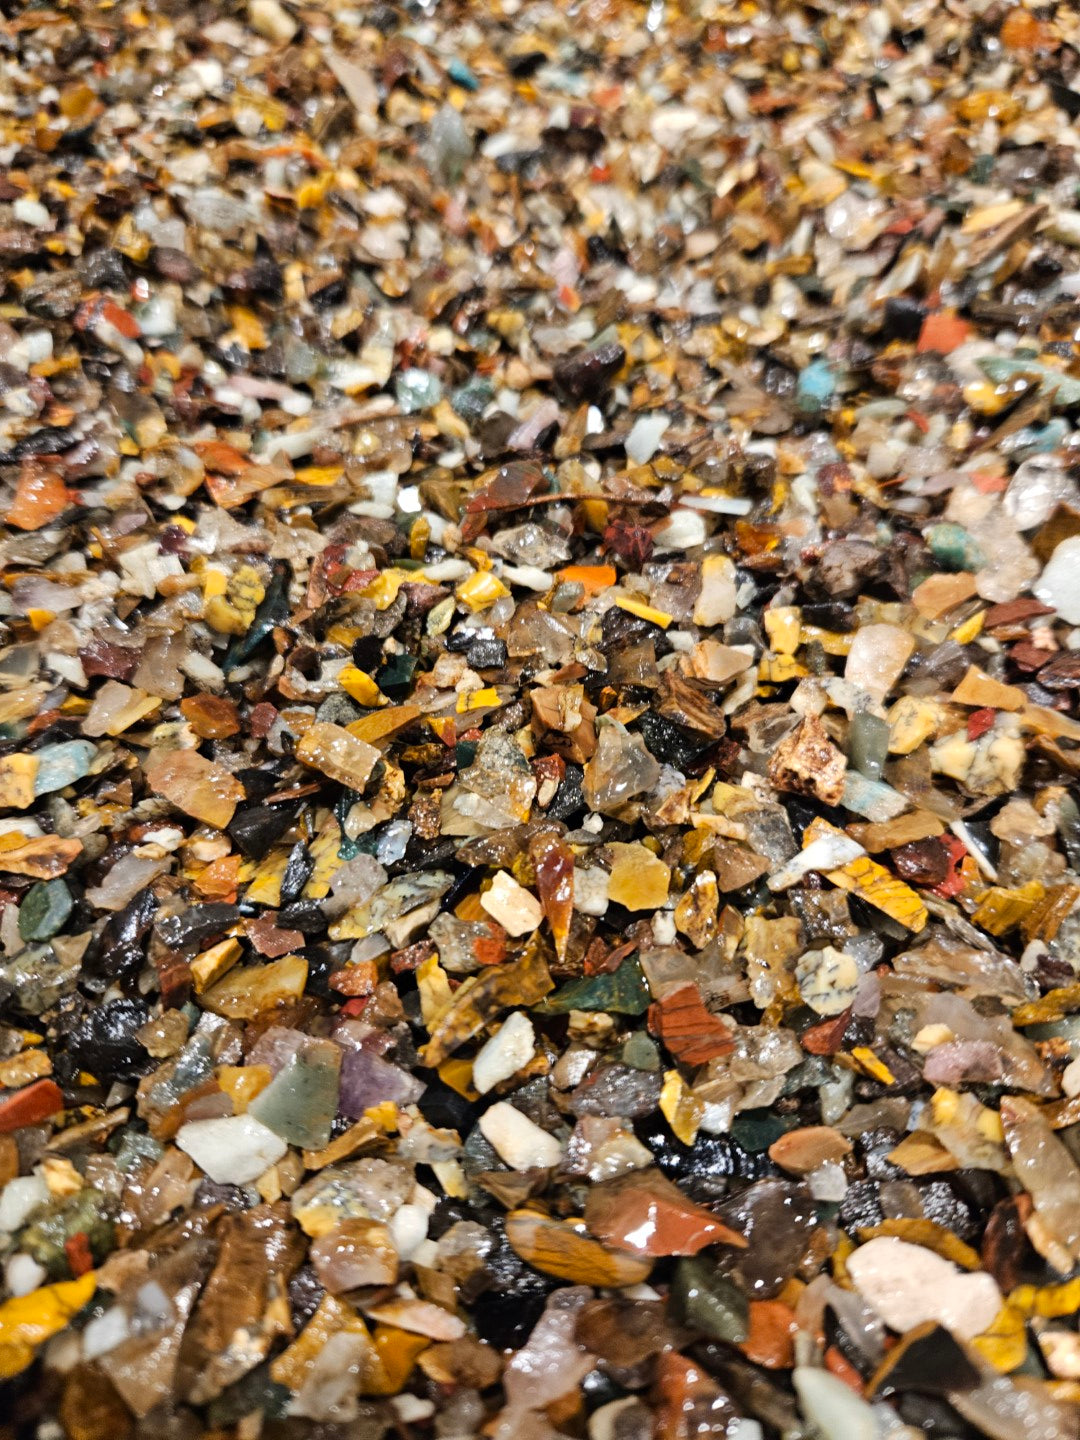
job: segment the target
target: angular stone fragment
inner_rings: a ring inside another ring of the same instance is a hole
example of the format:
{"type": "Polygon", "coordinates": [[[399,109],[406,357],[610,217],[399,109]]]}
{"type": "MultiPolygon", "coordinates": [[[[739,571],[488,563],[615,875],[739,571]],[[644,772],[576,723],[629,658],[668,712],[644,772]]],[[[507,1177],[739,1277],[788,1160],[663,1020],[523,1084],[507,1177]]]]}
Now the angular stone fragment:
{"type": "Polygon", "coordinates": [[[851,1153],[852,1147],[850,1142],[836,1130],[828,1126],[807,1126],[787,1132],[770,1146],[768,1153],[773,1162],[791,1173],[799,1175],[809,1174],[823,1164],[840,1162],[851,1153]]]}
{"type": "Polygon", "coordinates": [[[52,1079],[40,1079],[4,1097],[0,1102],[0,1135],[7,1134],[46,1119],[62,1111],[64,1107],[63,1093],[52,1079]]]}
{"type": "Polygon", "coordinates": [[[241,967],[233,970],[204,993],[201,998],[202,1006],[213,1013],[234,1019],[251,1019],[260,1014],[299,997],[307,982],[308,964],[301,956],[289,955],[265,965],[241,967]]]}
{"type": "Polygon", "coordinates": [[[802,999],[817,1013],[824,1016],[839,1015],[852,1004],[858,987],[859,971],[854,956],[830,946],[808,951],[797,964],[796,977],[802,999]]]}
{"type": "Polygon", "coordinates": [[[598,1012],[606,1014],[641,1015],[650,1006],[650,991],[638,959],[633,956],[628,956],[613,970],[569,982],[543,1002],[545,1013],[598,1012]]]}
{"type": "Polygon", "coordinates": [[[952,693],[951,698],[954,703],[999,710],[1014,711],[1023,709],[1027,701],[1025,693],[1019,686],[1003,684],[972,665],[967,670],[961,682],[952,693]]]}
{"type": "Polygon", "coordinates": [[[500,870],[496,874],[489,889],[480,896],[480,904],[510,935],[515,937],[534,932],[543,920],[543,912],[539,901],[507,872],[500,870]]]}
{"type": "Polygon", "coordinates": [[[586,801],[593,810],[606,814],[618,812],[624,804],[652,788],[660,778],[660,766],[645,746],[641,736],[629,734],[621,724],[610,722],[599,727],[596,749],[585,768],[583,789],[586,801]]]}
{"type": "Polygon", "coordinates": [[[608,1244],[650,1256],[692,1255],[709,1246],[720,1243],[745,1249],[746,1242],[742,1236],[724,1224],[709,1211],[688,1201],[678,1188],[653,1169],[636,1171],[607,1184],[591,1186],[587,1196],[584,1219],[590,1233],[608,1244]]]}
{"type": "MultiPolygon", "coordinates": [[[[828,870],[826,874],[830,882],[857,895],[915,933],[919,932],[926,926],[929,916],[925,906],[913,890],[893,877],[883,866],[863,855],[837,868],[828,870]]],[[[808,846],[823,836],[840,832],[817,817],[804,832],[804,845],[808,846]]]]}
{"type": "Polygon", "coordinates": [[[719,890],[716,875],[711,871],[705,870],[698,874],[678,902],[674,915],[676,928],[689,939],[696,948],[703,949],[718,933],[719,890]]]}
{"type": "Polygon", "coordinates": [[[195,734],[204,739],[226,738],[240,731],[241,726],[235,705],[222,697],[206,694],[200,694],[183,699],[180,708],[195,734]]]}
{"type": "Polygon", "coordinates": [[[688,1065],[699,1065],[731,1051],[735,1047],[731,1027],[706,1009],[697,985],[686,983],[668,991],[649,1008],[648,1022],[651,1033],[657,1036],[672,1055],[688,1065]]]}
{"type": "Polygon", "coordinates": [[[888,720],[890,728],[889,753],[906,755],[916,750],[928,739],[936,734],[944,716],[944,708],[935,701],[913,696],[903,696],[888,709],[888,720]]]}
{"type": "Polygon", "coordinates": [[[40,764],[34,755],[16,753],[0,757],[0,807],[15,809],[24,809],[33,804],[36,797],[35,778],[40,764]]]}
{"type": "Polygon", "coordinates": [[[768,883],[770,890],[781,891],[797,883],[806,875],[814,871],[827,872],[852,862],[864,854],[864,848],[859,842],[838,829],[830,828],[820,833],[800,852],[769,876],[768,883]]]}
{"type": "Polygon", "coordinates": [[[398,1256],[387,1227],[379,1222],[360,1219],[344,1220],[339,1226],[314,1241],[310,1250],[311,1261],[321,1282],[331,1294],[338,1294],[365,1286],[394,1284],[398,1273],[398,1256]]]}
{"type": "Polygon", "coordinates": [[[746,649],[729,646],[710,638],[699,642],[684,660],[685,672],[695,678],[706,680],[716,685],[723,685],[749,669],[754,663],[753,654],[746,649]]]}
{"type": "Polygon", "coordinates": [[[914,649],[914,637],[906,630],[892,624],[872,624],[861,627],[856,633],[845,666],[845,679],[864,690],[879,703],[884,700],[900,676],[914,649]]]}
{"type": "Polygon", "coordinates": [[[723,555],[708,555],[703,559],[701,590],[692,612],[695,625],[710,627],[722,624],[731,619],[736,607],[736,579],[734,566],[729,558],[723,555]]]}
{"type": "Polygon", "coordinates": [[[644,845],[613,842],[607,848],[612,861],[608,889],[608,899],[631,910],[655,910],[666,902],[670,883],[670,868],[644,845]]]}
{"type": "Polygon", "coordinates": [[[341,726],[327,722],[316,722],[306,730],[296,747],[297,760],[353,790],[362,791],[381,756],[378,749],[341,726]]]}
{"type": "Polygon", "coordinates": [[[498,965],[466,978],[454,993],[450,1007],[439,1016],[429,1033],[429,1040],[420,1052],[423,1063],[431,1067],[437,1066],[460,1046],[477,1034],[504,1008],[534,1005],[555,987],[550,974],[538,950],[528,949],[520,960],[498,965]]]}
{"type": "Polygon", "coordinates": [[[858,1246],[848,1259],[847,1269],[860,1293],[892,1329],[902,1333],[927,1321],[937,1320],[957,1336],[968,1339],[989,1328],[1001,1307],[1002,1297],[992,1276],[981,1272],[966,1275],[953,1264],[920,1245],[913,1245],[894,1237],[880,1236],[858,1246]]]}
{"type": "Polygon", "coordinates": [[[83,732],[87,736],[120,735],[161,707],[161,698],[139,689],[134,689],[114,680],[109,680],[97,693],[82,726],[83,732]]]}
{"type": "Polygon", "coordinates": [[[147,783],[152,790],[166,798],[180,810],[205,824],[224,829],[232,819],[237,805],[244,796],[243,786],[226,770],[192,750],[154,751],[147,763],[145,772],[147,783]]]}
{"type": "Polygon", "coordinates": [[[26,1295],[13,1295],[0,1305],[0,1378],[6,1380],[20,1373],[32,1364],[36,1349],[52,1336],[63,1329],[93,1297],[97,1286],[97,1274],[92,1270],[78,1278],[40,1287],[26,1295]]]}
{"type": "MultiPolygon", "coordinates": [[[[269,1374],[274,1383],[294,1392],[294,1402],[308,1396],[315,1401],[319,1388],[311,1383],[322,1379],[324,1390],[328,1381],[333,1380],[331,1414],[340,1413],[338,1407],[355,1397],[362,1381],[371,1379],[380,1369],[378,1356],[365,1322],[349,1304],[327,1293],[323,1295],[306,1325],[294,1341],[272,1361],[269,1374]],[[325,1377],[320,1368],[325,1365],[325,1377]]],[[[324,1406],[302,1404],[297,1408],[301,1414],[314,1407],[321,1416],[324,1406]]]]}
{"type": "Polygon", "coordinates": [[[536,1038],[532,1022],[524,1011],[514,1011],[479,1051],[473,1063],[472,1082],[478,1092],[483,1095],[502,1081],[517,1073],[535,1054],[536,1038]]]}
{"type": "Polygon", "coordinates": [[[286,1142],[251,1116],[244,1114],[190,1122],[180,1128],[175,1141],[213,1181],[220,1184],[244,1185],[255,1179],[287,1152],[286,1142]]]}
{"type": "Polygon", "coordinates": [[[63,880],[56,879],[37,883],[27,893],[19,909],[18,926],[19,935],[27,942],[44,941],[49,939],[61,929],[71,913],[74,903],[71,893],[63,880]]]}
{"type": "Polygon", "coordinates": [[[848,833],[866,850],[872,854],[942,835],[944,828],[942,821],[937,817],[924,810],[917,810],[906,815],[878,823],[852,823],[847,828],[848,833]]]}
{"type": "Polygon", "coordinates": [[[801,1364],[793,1370],[793,1382],[801,1413],[815,1430],[828,1440],[875,1440],[879,1432],[875,1411],[846,1382],[828,1370],[801,1364]]]}
{"type": "Polygon", "coordinates": [[[465,1332],[465,1324],[461,1319],[439,1305],[417,1299],[392,1299],[378,1304],[364,1306],[365,1313],[372,1319],[387,1325],[438,1341],[449,1342],[461,1338],[465,1332]]]}
{"type": "Polygon", "coordinates": [[[844,778],[848,759],[831,740],[818,717],[811,714],[805,717],[796,728],[778,744],[769,759],[768,773],[770,781],[776,789],[810,795],[831,806],[838,805],[844,796],[844,778]]]}
{"type": "Polygon", "coordinates": [[[234,937],[222,941],[199,954],[191,963],[191,975],[196,993],[201,993],[225,975],[228,971],[239,959],[242,953],[242,945],[234,937]]]}
{"type": "Polygon", "coordinates": [[[937,620],[977,594],[974,575],[969,572],[960,571],[953,573],[939,573],[928,576],[912,593],[912,600],[921,615],[937,620]]]}
{"type": "Polygon", "coordinates": [[[394,737],[420,717],[422,709],[414,703],[397,706],[391,706],[372,712],[351,723],[347,728],[350,734],[367,743],[379,747],[386,748],[394,737]]]}
{"type": "Polygon", "coordinates": [[[250,1104],[247,1112],[289,1143],[305,1149],[320,1149],[329,1142],[333,1121],[337,1112],[341,1061],[341,1049],[330,1040],[310,1040],[297,1052],[250,1104]]]}
{"type": "Polygon", "coordinates": [[[187,1392],[190,1402],[200,1404],[212,1399],[249,1372],[264,1359],[277,1336],[290,1333],[273,1302],[281,1286],[294,1273],[303,1256],[302,1239],[290,1223],[287,1208],[280,1204],[262,1206],[223,1218],[218,1230],[221,1240],[218,1257],[184,1337],[184,1364],[197,1372],[187,1392]]]}
{"type": "Polygon", "coordinates": [[[1019,1096],[1003,1096],[999,1112],[1005,1141],[1018,1180],[1034,1201],[1039,1233],[1032,1237],[1058,1270],[1067,1273],[1080,1258],[1080,1170],[1069,1151],[1053,1132],[1045,1119],[1031,1102],[1019,1096]]]}
{"type": "Polygon", "coordinates": [[[505,1163],[513,1169],[549,1168],[558,1164],[562,1158],[563,1147],[555,1137],[539,1127],[513,1105],[500,1101],[488,1108],[481,1117],[479,1124],[481,1132],[505,1163]]]}
{"type": "Polygon", "coordinates": [[[867,1385],[869,1395],[917,1390],[944,1394],[951,1390],[973,1388],[978,1382],[980,1374],[953,1335],[941,1325],[931,1320],[911,1328],[898,1344],[889,1350],[867,1385]]]}
{"type": "Polygon", "coordinates": [[[507,1217],[506,1234],[510,1245],[519,1256],[540,1271],[575,1284],[619,1288],[640,1283],[648,1277],[653,1265],[652,1259],[606,1246],[589,1235],[583,1222],[579,1220],[558,1221],[535,1211],[516,1210],[507,1217]]]}

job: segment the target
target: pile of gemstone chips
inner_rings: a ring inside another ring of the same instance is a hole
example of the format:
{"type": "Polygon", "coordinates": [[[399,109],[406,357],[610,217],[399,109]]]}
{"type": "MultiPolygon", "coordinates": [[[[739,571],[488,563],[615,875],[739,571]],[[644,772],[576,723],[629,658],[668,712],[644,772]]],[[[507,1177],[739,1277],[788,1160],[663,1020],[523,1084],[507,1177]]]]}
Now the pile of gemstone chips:
{"type": "Polygon", "coordinates": [[[696,1440],[1079,1440],[1080,1422],[1080,12],[992,0],[817,4],[531,0],[402,5],[63,0],[8,8],[0,57],[0,1440],[696,1440]]]}

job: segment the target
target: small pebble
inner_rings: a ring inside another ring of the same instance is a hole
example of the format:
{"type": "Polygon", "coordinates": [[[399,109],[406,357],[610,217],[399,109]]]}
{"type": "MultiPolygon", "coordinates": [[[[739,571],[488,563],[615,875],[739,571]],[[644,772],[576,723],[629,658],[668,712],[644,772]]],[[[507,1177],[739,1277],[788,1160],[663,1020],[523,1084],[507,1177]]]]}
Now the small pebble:
{"type": "Polygon", "coordinates": [[[851,1256],[848,1271],[861,1295],[893,1330],[902,1333],[928,1320],[936,1321],[966,1340],[990,1328],[1002,1305],[1002,1296],[992,1276],[983,1272],[968,1273],[922,1246],[910,1244],[896,1237],[880,1236],[861,1245],[851,1256]]]}
{"type": "Polygon", "coordinates": [[[255,1179],[276,1161],[284,1156],[288,1148],[286,1142],[265,1126],[246,1114],[190,1122],[180,1127],[175,1141],[212,1180],[219,1184],[244,1185],[255,1179]]]}
{"type": "Polygon", "coordinates": [[[506,1102],[496,1102],[485,1111],[480,1120],[480,1130],[502,1160],[512,1169],[552,1168],[560,1163],[564,1149],[555,1137],[539,1127],[514,1106],[506,1102]]]}
{"type": "Polygon", "coordinates": [[[534,1055],[536,1046],[533,1024],[524,1012],[516,1011],[503,1022],[499,1029],[485,1044],[478,1053],[473,1063],[472,1082],[478,1093],[484,1094],[522,1069],[534,1055]]]}
{"type": "Polygon", "coordinates": [[[531,933],[540,925],[543,915],[541,905],[532,894],[521,886],[505,871],[498,871],[493,879],[491,886],[480,898],[480,904],[510,935],[515,937],[531,933]]]}

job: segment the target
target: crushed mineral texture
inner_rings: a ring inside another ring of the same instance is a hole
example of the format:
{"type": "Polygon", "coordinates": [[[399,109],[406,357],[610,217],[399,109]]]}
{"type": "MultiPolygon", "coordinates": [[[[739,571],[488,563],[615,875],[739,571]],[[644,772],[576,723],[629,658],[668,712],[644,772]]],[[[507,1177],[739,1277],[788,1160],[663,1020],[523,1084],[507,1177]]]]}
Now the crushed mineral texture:
{"type": "Polygon", "coordinates": [[[0,1440],[1080,1440],[1080,9],[1061,0],[498,0],[10,2],[0,36],[0,1440]]]}

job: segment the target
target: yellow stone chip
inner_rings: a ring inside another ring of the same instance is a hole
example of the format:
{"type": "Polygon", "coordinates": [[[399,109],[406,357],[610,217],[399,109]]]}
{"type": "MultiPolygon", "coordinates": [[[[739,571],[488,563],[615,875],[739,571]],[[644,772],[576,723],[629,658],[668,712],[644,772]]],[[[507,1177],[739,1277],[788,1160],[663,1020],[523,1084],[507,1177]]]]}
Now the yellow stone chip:
{"type": "Polygon", "coordinates": [[[653,607],[642,601],[627,595],[617,595],[615,601],[616,606],[626,612],[666,630],[671,623],[673,618],[670,614],[653,607]]]}
{"type": "Polygon", "coordinates": [[[0,1380],[6,1380],[20,1373],[32,1363],[36,1348],[64,1328],[93,1296],[97,1287],[96,1272],[90,1271],[77,1279],[40,1287],[26,1295],[12,1298],[0,1305],[0,1380]]]}
{"type": "Polygon", "coordinates": [[[395,1326],[381,1324],[375,1327],[373,1338],[381,1372],[374,1374],[363,1384],[363,1393],[372,1396],[391,1396],[400,1393],[414,1369],[418,1356],[433,1343],[429,1337],[409,1332],[395,1326]]]}
{"type": "Polygon", "coordinates": [[[233,1019],[252,1019],[263,1012],[298,999],[303,993],[307,978],[308,964],[302,956],[288,955],[268,964],[234,969],[205,992],[202,998],[203,1008],[223,1017],[233,1019]]]}
{"type": "Polygon", "coordinates": [[[240,957],[242,950],[241,942],[235,938],[228,938],[219,942],[197,956],[190,964],[195,992],[201,994],[230,970],[240,957]]]}
{"type": "Polygon", "coordinates": [[[936,733],[943,717],[942,707],[936,702],[912,696],[903,696],[888,711],[887,717],[890,728],[889,751],[894,754],[910,754],[936,733]]]}
{"type": "Polygon", "coordinates": [[[665,903],[668,897],[671,873],[669,867],[642,844],[612,842],[606,847],[611,856],[611,869],[609,881],[609,899],[631,910],[656,910],[665,903]]]}
{"type": "Polygon", "coordinates": [[[490,571],[478,571],[462,581],[455,591],[457,597],[474,612],[486,609],[496,601],[510,593],[506,586],[490,571]]]}
{"type": "Polygon", "coordinates": [[[495,687],[485,687],[467,694],[459,695],[456,705],[456,713],[466,713],[470,711],[497,705],[500,703],[500,695],[495,687]]]}
{"type": "MultiPolygon", "coordinates": [[[[831,883],[860,897],[914,933],[920,933],[925,927],[929,918],[928,911],[916,892],[868,856],[860,856],[838,869],[824,872],[831,883]]],[[[804,848],[815,840],[829,834],[840,835],[845,833],[818,817],[813,820],[804,833],[804,848]]]]}
{"type": "Polygon", "coordinates": [[[1046,894],[1045,889],[1039,881],[1032,881],[1017,889],[995,886],[982,892],[978,898],[978,907],[971,917],[974,924],[995,936],[1001,936],[1024,921],[1046,894]]]}
{"type": "Polygon", "coordinates": [[[852,1048],[852,1057],[867,1075],[883,1084],[890,1085],[895,1084],[895,1077],[889,1069],[874,1053],[869,1047],[861,1046],[852,1048]]]}
{"type": "Polygon", "coordinates": [[[950,698],[956,703],[979,708],[992,708],[996,710],[1018,711],[1024,708],[1028,698],[1019,686],[1005,684],[994,679],[972,664],[950,698]]]}
{"type": "Polygon", "coordinates": [[[765,653],[761,658],[758,668],[758,678],[761,683],[773,685],[785,683],[793,679],[804,678],[808,673],[808,669],[791,655],[765,653]]]}
{"type": "Polygon", "coordinates": [[[0,806],[15,809],[24,809],[33,804],[35,797],[35,779],[39,766],[39,760],[31,754],[16,753],[0,758],[0,806]]]}
{"type": "Polygon", "coordinates": [[[659,1103],[660,1109],[676,1137],[687,1146],[693,1145],[704,1114],[704,1107],[686,1084],[678,1070],[673,1069],[665,1072],[659,1103]]]}
{"type": "Polygon", "coordinates": [[[244,1113],[253,1099],[269,1084],[273,1076],[269,1067],[264,1065],[252,1065],[242,1066],[220,1065],[215,1072],[220,1088],[231,1097],[235,1114],[244,1113]]]}
{"type": "Polygon", "coordinates": [[[1003,1374],[1011,1372],[1024,1363],[1028,1349],[1025,1316],[1010,1303],[1006,1303],[999,1312],[989,1329],[972,1339],[972,1346],[987,1361],[1003,1374]]]}
{"type": "Polygon", "coordinates": [[[371,745],[387,744],[396,734],[419,718],[423,713],[420,706],[413,704],[406,704],[382,709],[376,713],[361,717],[347,726],[349,733],[371,745]]]}
{"type": "Polygon", "coordinates": [[[779,655],[788,656],[794,655],[800,643],[800,608],[795,606],[775,606],[765,610],[763,616],[764,626],[770,642],[771,649],[779,655]]]}
{"type": "Polygon", "coordinates": [[[382,694],[373,678],[354,665],[347,665],[339,672],[338,679],[339,683],[349,696],[359,704],[371,708],[388,705],[387,697],[382,694]]]}

